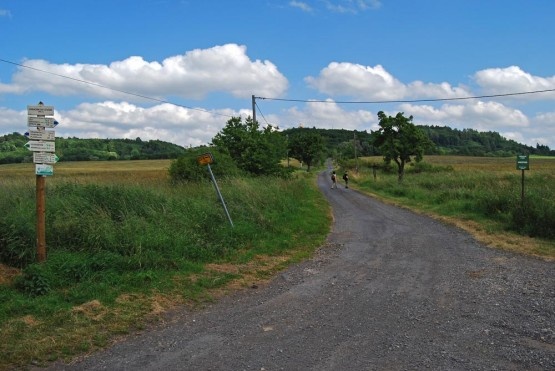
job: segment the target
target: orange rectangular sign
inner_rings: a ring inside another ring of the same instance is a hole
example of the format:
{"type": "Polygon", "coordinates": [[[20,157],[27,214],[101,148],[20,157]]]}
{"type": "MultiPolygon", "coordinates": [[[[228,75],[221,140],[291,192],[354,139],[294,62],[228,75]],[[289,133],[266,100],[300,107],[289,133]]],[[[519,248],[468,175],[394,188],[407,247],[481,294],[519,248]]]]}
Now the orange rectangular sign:
{"type": "Polygon", "coordinates": [[[205,165],[213,163],[213,157],[211,153],[207,153],[200,155],[197,159],[198,163],[201,165],[205,165]]]}

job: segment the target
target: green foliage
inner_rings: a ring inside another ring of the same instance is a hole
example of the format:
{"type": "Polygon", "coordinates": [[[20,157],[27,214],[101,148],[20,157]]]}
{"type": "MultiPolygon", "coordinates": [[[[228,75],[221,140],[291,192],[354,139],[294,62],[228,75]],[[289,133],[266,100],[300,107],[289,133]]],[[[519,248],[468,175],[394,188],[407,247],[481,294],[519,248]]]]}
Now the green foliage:
{"type": "Polygon", "coordinates": [[[380,168],[378,178],[374,180],[371,169],[364,167],[359,179],[354,181],[361,187],[386,196],[400,199],[407,203],[459,218],[466,218],[497,223],[501,228],[529,236],[555,241],[555,193],[553,187],[553,175],[527,173],[524,203],[521,199],[521,183],[519,174],[506,174],[498,176],[490,171],[455,171],[452,166],[440,166],[419,162],[408,172],[402,185],[394,181],[392,175],[380,168]]]}
{"type": "MultiPolygon", "coordinates": [[[[204,268],[205,263],[248,262],[259,254],[274,255],[285,254],[290,261],[304,257],[324,241],[329,229],[328,206],[312,178],[302,175],[288,180],[274,177],[228,178],[219,184],[236,227],[230,227],[212,186],[206,182],[188,182],[180,184],[132,185],[116,184],[51,183],[47,189],[47,261],[40,264],[20,261],[15,264],[26,267],[12,284],[4,282],[0,285],[0,330],[3,340],[0,344],[0,368],[17,365],[23,368],[32,360],[43,362],[106,344],[112,336],[141,325],[152,312],[152,306],[159,297],[165,300],[203,300],[210,297],[206,290],[219,287],[238,275],[234,273],[210,271],[204,268]]],[[[33,224],[35,219],[33,202],[22,202],[27,198],[34,200],[25,187],[8,187],[7,183],[0,181],[0,205],[9,207],[0,216],[0,236],[4,237],[6,224],[33,224]]],[[[33,238],[34,230],[13,229],[10,233],[13,238],[33,238]]],[[[34,250],[34,241],[18,246],[29,251],[34,250]]]]}
{"type": "Polygon", "coordinates": [[[420,125],[417,127],[424,131],[429,139],[434,142],[436,148],[430,148],[426,153],[431,154],[455,155],[478,156],[501,157],[513,156],[517,154],[555,155],[555,150],[550,150],[548,146],[537,144],[535,148],[530,146],[520,144],[512,140],[508,140],[500,135],[499,133],[490,131],[486,132],[479,132],[473,129],[455,129],[445,126],[434,126],[420,125]]]}
{"type": "Polygon", "coordinates": [[[325,151],[324,139],[323,138],[316,129],[306,129],[302,128],[291,132],[288,136],[289,155],[307,164],[309,172],[313,163],[323,159],[325,151]]]}
{"type": "MultiPolygon", "coordinates": [[[[75,138],[56,138],[55,142],[56,146],[56,153],[61,161],[119,160],[167,159],[173,159],[185,153],[185,148],[171,143],[155,140],[143,141],[138,138],[134,140],[128,139],[81,139],[75,138]]],[[[28,138],[18,133],[14,133],[0,137],[0,164],[28,162],[32,162],[32,154],[23,145],[28,142],[28,138]]]]}
{"type": "Polygon", "coordinates": [[[205,165],[200,165],[197,160],[200,155],[207,153],[211,153],[215,161],[210,165],[214,176],[218,179],[239,176],[241,172],[228,153],[220,150],[214,147],[201,147],[187,150],[185,154],[172,162],[169,168],[169,175],[173,182],[191,181],[198,182],[196,181],[211,180],[209,172],[205,165]]]}
{"type": "Polygon", "coordinates": [[[411,162],[413,157],[417,162],[422,160],[425,150],[431,147],[432,143],[421,130],[416,127],[412,122],[413,117],[406,118],[400,111],[395,117],[385,115],[383,111],[378,112],[380,130],[372,133],[373,137],[373,144],[378,147],[386,163],[393,161],[398,165],[398,182],[403,180],[405,164],[411,162]]]}
{"type": "Polygon", "coordinates": [[[0,200],[0,210],[4,211],[0,216],[0,261],[15,267],[22,267],[35,259],[35,250],[28,248],[35,245],[35,213],[36,207],[34,189],[13,185],[7,185],[2,188],[0,200]]]}
{"type": "Polygon", "coordinates": [[[15,282],[15,287],[22,292],[31,296],[41,296],[50,293],[50,285],[49,280],[47,276],[45,267],[41,264],[31,264],[24,269],[22,275],[18,276],[15,282]]]}
{"type": "Polygon", "coordinates": [[[286,142],[282,135],[269,126],[260,131],[259,123],[253,121],[250,117],[246,119],[244,123],[240,117],[233,117],[227,122],[225,127],[212,139],[212,143],[229,154],[238,167],[244,171],[256,175],[273,175],[286,176],[289,171],[281,166],[281,159],[286,158],[286,142]]]}

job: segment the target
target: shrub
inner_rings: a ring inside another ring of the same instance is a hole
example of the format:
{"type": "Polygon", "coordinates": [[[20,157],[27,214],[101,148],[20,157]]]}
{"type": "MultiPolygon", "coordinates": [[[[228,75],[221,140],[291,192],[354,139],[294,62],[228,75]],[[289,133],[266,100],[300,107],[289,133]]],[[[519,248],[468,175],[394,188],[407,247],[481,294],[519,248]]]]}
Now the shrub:
{"type": "Polygon", "coordinates": [[[217,179],[225,177],[235,177],[241,173],[229,155],[220,151],[215,148],[199,148],[192,150],[188,150],[186,154],[173,161],[170,166],[169,173],[171,180],[175,182],[190,181],[195,181],[210,180],[210,176],[206,166],[200,165],[197,160],[198,156],[208,152],[212,153],[215,162],[211,165],[211,169],[217,179]]]}

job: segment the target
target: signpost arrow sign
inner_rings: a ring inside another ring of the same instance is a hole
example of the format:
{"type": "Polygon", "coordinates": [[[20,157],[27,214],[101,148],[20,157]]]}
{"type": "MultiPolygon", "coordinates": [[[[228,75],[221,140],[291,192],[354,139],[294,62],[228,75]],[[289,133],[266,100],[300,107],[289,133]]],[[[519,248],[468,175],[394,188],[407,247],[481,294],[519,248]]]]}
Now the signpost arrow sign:
{"type": "Polygon", "coordinates": [[[56,154],[53,153],[35,152],[33,154],[33,161],[34,163],[53,164],[58,162],[59,158],[56,154]]]}
{"type": "Polygon", "coordinates": [[[53,142],[31,141],[30,141],[24,145],[28,150],[35,152],[55,152],[55,143],[53,142]]]}
{"type": "Polygon", "coordinates": [[[28,116],[28,126],[31,127],[37,127],[54,128],[59,123],[52,117],[38,117],[28,116]]]}
{"type": "Polygon", "coordinates": [[[54,141],[55,139],[55,133],[54,131],[34,130],[30,130],[24,134],[31,140],[37,140],[54,141]]]}

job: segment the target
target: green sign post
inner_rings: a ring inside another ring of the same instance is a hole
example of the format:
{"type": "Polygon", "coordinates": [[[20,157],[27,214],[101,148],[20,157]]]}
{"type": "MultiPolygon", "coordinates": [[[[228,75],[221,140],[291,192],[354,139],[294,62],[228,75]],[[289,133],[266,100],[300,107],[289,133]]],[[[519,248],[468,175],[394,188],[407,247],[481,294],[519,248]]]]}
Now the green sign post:
{"type": "Polygon", "coordinates": [[[522,171],[521,182],[521,202],[522,208],[524,205],[524,172],[525,170],[529,170],[529,155],[517,155],[516,160],[516,169],[522,171]]]}
{"type": "Polygon", "coordinates": [[[529,155],[517,155],[516,162],[516,169],[519,170],[529,170],[529,155]]]}

